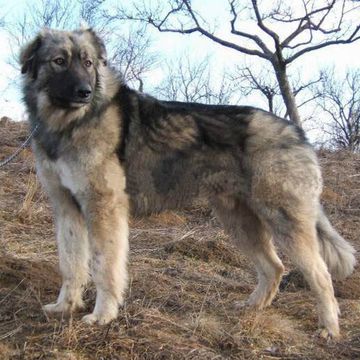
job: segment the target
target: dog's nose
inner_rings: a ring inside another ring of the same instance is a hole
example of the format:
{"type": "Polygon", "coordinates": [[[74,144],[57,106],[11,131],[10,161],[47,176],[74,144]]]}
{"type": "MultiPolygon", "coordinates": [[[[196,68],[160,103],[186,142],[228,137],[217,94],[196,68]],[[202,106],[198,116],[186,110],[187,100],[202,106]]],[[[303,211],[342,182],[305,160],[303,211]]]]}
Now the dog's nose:
{"type": "Polygon", "coordinates": [[[92,92],[91,86],[87,84],[83,84],[76,89],[76,93],[78,97],[86,99],[89,98],[92,92]]]}

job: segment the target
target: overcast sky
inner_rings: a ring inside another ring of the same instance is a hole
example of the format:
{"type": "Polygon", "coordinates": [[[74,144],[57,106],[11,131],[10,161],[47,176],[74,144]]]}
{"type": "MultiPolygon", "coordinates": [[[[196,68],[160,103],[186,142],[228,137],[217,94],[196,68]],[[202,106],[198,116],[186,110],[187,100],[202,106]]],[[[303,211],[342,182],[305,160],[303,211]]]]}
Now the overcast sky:
{"type": "MultiPolygon", "coordinates": [[[[153,41],[152,52],[161,54],[161,60],[157,62],[157,67],[148,76],[145,83],[145,91],[150,92],[153,87],[161,81],[163,74],[164,62],[170,59],[175,59],[185,52],[191,55],[194,60],[201,60],[210,54],[212,58],[212,72],[220,73],[225,69],[231,69],[236,64],[246,64],[260,68],[264,67],[264,62],[253,57],[243,55],[233,50],[222,47],[201,36],[195,34],[186,36],[177,34],[169,34],[159,33],[154,29],[149,29],[153,41]]],[[[316,77],[320,68],[328,66],[334,66],[337,74],[343,73],[349,68],[359,68],[360,41],[349,45],[340,45],[326,48],[301,57],[291,67],[289,71],[294,73],[299,72],[302,80],[309,80],[316,77]]],[[[17,70],[8,63],[11,56],[11,48],[10,39],[5,30],[0,30],[0,42],[1,46],[0,59],[1,70],[0,75],[0,116],[9,116],[15,119],[22,119],[24,115],[24,108],[21,101],[21,95],[19,91],[20,83],[20,76],[17,70]]],[[[209,22],[215,24],[218,34],[225,38],[239,42],[238,38],[229,35],[229,23],[230,17],[226,0],[194,0],[193,5],[209,22]]],[[[16,21],[30,10],[25,4],[30,3],[34,7],[39,0],[13,2],[0,0],[0,19],[3,18],[7,23],[16,21]]],[[[265,108],[266,104],[259,96],[251,96],[242,103],[265,108]]],[[[249,22],[241,21],[241,27],[247,30],[257,31],[249,22]]],[[[263,6],[271,6],[274,2],[270,0],[258,1],[263,6]]],[[[276,30],[284,34],[292,29],[284,27],[276,30]]],[[[360,18],[359,12],[357,19],[360,18]]]]}

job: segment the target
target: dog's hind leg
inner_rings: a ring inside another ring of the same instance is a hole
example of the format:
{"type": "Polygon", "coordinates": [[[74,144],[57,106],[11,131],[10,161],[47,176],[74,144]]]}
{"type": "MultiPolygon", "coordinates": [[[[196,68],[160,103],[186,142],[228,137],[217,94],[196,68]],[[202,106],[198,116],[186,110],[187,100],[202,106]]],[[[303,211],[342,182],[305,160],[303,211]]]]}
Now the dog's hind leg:
{"type": "Polygon", "coordinates": [[[225,229],[244,253],[254,262],[257,271],[258,279],[258,283],[255,289],[248,299],[244,304],[245,305],[257,308],[262,308],[270,305],[278,290],[282,275],[284,271],[284,267],[275,250],[270,234],[257,217],[247,205],[239,201],[234,202],[230,198],[228,203],[225,201],[215,203],[215,210],[218,217],[223,224],[225,229]]]}
{"type": "Polygon", "coordinates": [[[288,233],[279,233],[279,227],[273,221],[274,233],[278,232],[277,237],[282,244],[283,250],[288,254],[290,258],[303,274],[316,298],[318,311],[320,330],[320,335],[326,338],[339,336],[339,331],[338,318],[339,310],[337,302],[334,296],[334,292],[331,277],[325,262],[320,253],[316,229],[316,215],[311,216],[315,209],[310,209],[304,210],[297,209],[296,214],[296,219],[291,220],[289,215],[289,220],[288,233]]]}
{"type": "Polygon", "coordinates": [[[284,196],[281,204],[270,204],[270,202],[260,201],[256,203],[257,213],[268,226],[270,228],[276,242],[289,257],[294,264],[303,274],[316,298],[317,302],[319,321],[321,329],[321,336],[326,337],[335,337],[339,335],[338,317],[339,309],[334,294],[331,277],[324,260],[321,255],[318,242],[316,225],[318,214],[318,205],[315,190],[312,198],[310,190],[301,198],[295,191],[291,194],[286,194],[287,198],[284,196]]]}
{"type": "Polygon", "coordinates": [[[62,286],[56,303],[49,304],[44,306],[44,310],[48,312],[69,312],[83,306],[82,295],[83,288],[87,282],[89,277],[88,262],[89,258],[87,230],[84,219],[78,204],[69,191],[61,185],[60,181],[57,175],[52,171],[45,161],[37,164],[38,174],[50,197],[55,212],[56,234],[58,246],[60,272],[62,276],[62,286]]]}
{"type": "MultiPolygon", "coordinates": [[[[321,329],[321,335],[327,337],[337,336],[339,332],[338,319],[338,305],[334,295],[331,277],[320,251],[317,230],[320,236],[328,237],[330,231],[324,219],[319,218],[319,200],[322,187],[322,182],[320,170],[315,154],[309,146],[292,145],[291,136],[286,139],[284,131],[280,134],[282,141],[288,141],[288,147],[285,152],[283,148],[271,147],[262,147],[260,151],[252,153],[251,162],[251,170],[247,169],[251,176],[251,181],[247,198],[249,205],[273,235],[274,241],[290,258],[303,274],[316,298],[321,329]]],[[[347,249],[344,255],[350,255],[346,261],[352,263],[352,249],[347,249]]],[[[322,239],[338,244],[342,247],[343,240],[335,239],[322,239]]]]}

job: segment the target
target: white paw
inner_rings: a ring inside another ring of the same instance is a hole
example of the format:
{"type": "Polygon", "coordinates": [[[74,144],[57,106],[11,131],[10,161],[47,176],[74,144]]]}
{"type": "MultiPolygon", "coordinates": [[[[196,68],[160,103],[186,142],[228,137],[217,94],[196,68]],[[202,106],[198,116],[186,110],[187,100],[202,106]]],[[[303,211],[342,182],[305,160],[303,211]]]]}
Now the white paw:
{"type": "Polygon", "coordinates": [[[83,306],[83,301],[71,302],[66,301],[62,301],[60,302],[48,304],[43,306],[43,310],[49,313],[68,313],[73,311],[77,308],[82,308],[83,306]]]}
{"type": "Polygon", "coordinates": [[[336,326],[333,330],[331,330],[327,328],[319,328],[316,334],[321,338],[325,339],[326,341],[330,341],[334,339],[338,339],[340,336],[339,330],[336,326]]]}
{"type": "Polygon", "coordinates": [[[71,307],[69,303],[61,302],[59,303],[54,303],[48,304],[43,306],[44,311],[48,312],[49,313],[64,313],[69,312],[71,307]]]}
{"type": "Polygon", "coordinates": [[[248,308],[248,304],[246,300],[242,301],[235,301],[233,305],[235,310],[242,310],[246,308],[247,306],[248,308]]]}
{"type": "Polygon", "coordinates": [[[107,324],[111,321],[116,318],[116,315],[108,313],[106,314],[102,314],[90,313],[92,314],[85,315],[82,319],[83,322],[89,325],[96,324],[103,325],[107,324]]]}
{"type": "Polygon", "coordinates": [[[91,313],[91,314],[86,315],[82,317],[81,321],[89,325],[91,325],[97,322],[97,316],[95,314],[91,313]]]}
{"type": "Polygon", "coordinates": [[[252,310],[260,310],[264,307],[261,302],[257,301],[254,301],[251,297],[246,300],[241,301],[237,301],[234,303],[234,307],[235,309],[240,311],[241,310],[247,309],[252,310]]]}

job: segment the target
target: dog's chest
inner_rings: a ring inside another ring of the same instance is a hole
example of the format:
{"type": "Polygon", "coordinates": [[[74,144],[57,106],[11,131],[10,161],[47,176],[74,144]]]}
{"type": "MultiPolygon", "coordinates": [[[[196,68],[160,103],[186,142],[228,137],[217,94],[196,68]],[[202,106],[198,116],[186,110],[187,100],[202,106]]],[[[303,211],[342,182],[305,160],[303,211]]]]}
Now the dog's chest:
{"type": "Polygon", "coordinates": [[[79,164],[72,163],[59,158],[54,165],[56,171],[60,179],[62,185],[68,189],[74,194],[81,192],[86,190],[88,184],[88,180],[86,175],[79,164]]]}

